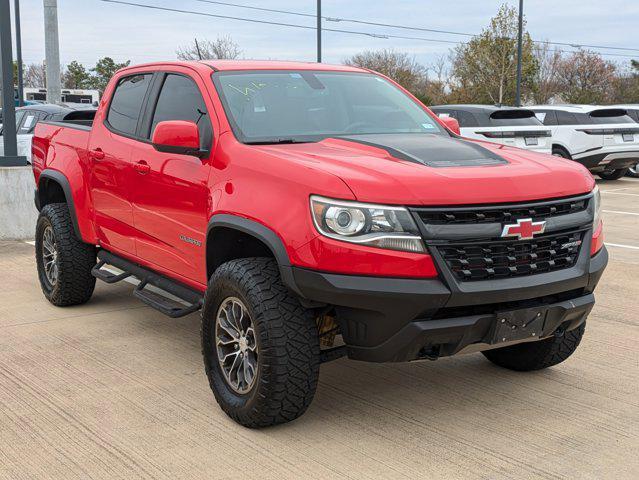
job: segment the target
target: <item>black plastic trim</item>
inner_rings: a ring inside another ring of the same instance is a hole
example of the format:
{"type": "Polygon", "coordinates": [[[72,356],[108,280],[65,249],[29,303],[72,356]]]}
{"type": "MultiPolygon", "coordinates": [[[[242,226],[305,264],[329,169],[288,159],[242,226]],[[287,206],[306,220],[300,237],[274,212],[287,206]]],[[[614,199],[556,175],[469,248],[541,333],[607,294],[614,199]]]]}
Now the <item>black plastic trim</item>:
{"type": "Polygon", "coordinates": [[[78,239],[82,239],[79,227],[72,194],[70,184],[66,176],[57,170],[45,169],[40,174],[37,194],[38,200],[36,203],[36,208],[40,209],[42,204],[41,191],[42,180],[46,178],[50,179],[58,183],[62,188],[73,224],[74,231],[78,239]]]}
{"type": "MultiPolygon", "coordinates": [[[[207,232],[207,244],[211,237],[211,231],[217,227],[224,227],[234,229],[250,235],[256,238],[268,246],[277,261],[279,268],[281,277],[285,285],[299,295],[300,291],[297,287],[292,273],[290,260],[284,244],[278,235],[274,231],[259,223],[243,217],[229,214],[217,214],[212,216],[208,223],[207,232]]],[[[207,257],[207,272],[209,268],[209,260],[207,257]]]]}

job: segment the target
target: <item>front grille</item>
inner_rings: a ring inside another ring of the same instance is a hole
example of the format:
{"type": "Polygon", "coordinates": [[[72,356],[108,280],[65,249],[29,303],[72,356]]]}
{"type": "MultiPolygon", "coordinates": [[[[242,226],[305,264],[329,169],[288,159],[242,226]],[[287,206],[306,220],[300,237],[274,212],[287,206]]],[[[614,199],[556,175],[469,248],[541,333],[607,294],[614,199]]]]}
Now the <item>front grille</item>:
{"type": "Polygon", "coordinates": [[[535,220],[546,220],[553,217],[581,212],[587,209],[589,197],[580,198],[515,205],[479,207],[437,208],[422,208],[414,209],[425,224],[472,224],[495,223],[511,223],[518,218],[531,218],[535,220]]]}
{"type": "Polygon", "coordinates": [[[547,272],[567,268],[574,266],[577,260],[584,235],[584,230],[540,236],[532,240],[525,241],[515,240],[503,240],[450,243],[431,247],[437,249],[448,267],[457,278],[462,281],[472,281],[515,277],[547,272]]]}

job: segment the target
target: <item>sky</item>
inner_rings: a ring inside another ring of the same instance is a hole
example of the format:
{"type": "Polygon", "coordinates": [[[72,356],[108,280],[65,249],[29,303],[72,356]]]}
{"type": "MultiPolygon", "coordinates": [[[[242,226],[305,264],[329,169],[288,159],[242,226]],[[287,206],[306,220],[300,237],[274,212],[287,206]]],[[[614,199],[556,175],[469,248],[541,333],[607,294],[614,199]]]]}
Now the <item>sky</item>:
{"type": "MultiPolygon", "coordinates": [[[[131,60],[132,64],[152,61],[176,59],[175,50],[197,39],[213,39],[219,35],[229,35],[239,44],[245,58],[314,61],[316,54],[316,35],[315,31],[147,9],[92,0],[58,0],[61,62],[67,64],[74,59],[90,67],[101,57],[110,56],[117,61],[131,60]]],[[[636,48],[636,52],[601,50],[610,53],[639,55],[639,0],[524,0],[529,31],[534,39],[562,42],[636,48]]],[[[519,0],[324,0],[322,9],[325,16],[346,18],[460,32],[478,33],[486,27],[503,2],[516,7],[519,0]]],[[[340,63],[346,58],[360,51],[390,48],[411,54],[418,61],[428,66],[449,52],[454,45],[416,40],[385,39],[331,32],[323,32],[323,56],[326,63],[340,63]]],[[[143,4],[302,25],[315,26],[315,20],[311,18],[255,11],[192,0],[122,0],[143,4]]],[[[43,0],[20,0],[23,54],[24,63],[41,63],[44,58],[43,0]]],[[[342,22],[325,22],[324,27],[381,34],[393,34],[462,42],[466,37],[444,34],[403,30],[342,22]]],[[[226,0],[232,3],[315,14],[316,0],[226,0]]],[[[610,60],[627,64],[630,58],[609,56],[610,60]]]]}

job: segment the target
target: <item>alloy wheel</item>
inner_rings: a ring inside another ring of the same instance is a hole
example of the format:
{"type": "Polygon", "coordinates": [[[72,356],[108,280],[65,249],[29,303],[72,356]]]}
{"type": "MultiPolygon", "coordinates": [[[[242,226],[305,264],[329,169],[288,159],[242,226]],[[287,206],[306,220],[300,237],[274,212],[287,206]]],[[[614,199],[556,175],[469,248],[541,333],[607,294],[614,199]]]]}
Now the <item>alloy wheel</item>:
{"type": "Polygon", "coordinates": [[[251,390],[256,380],[258,369],[258,350],[254,326],[247,308],[239,298],[229,297],[222,302],[217,312],[215,330],[215,340],[219,364],[227,384],[236,392],[240,394],[246,394],[251,390]]]}
{"type": "Polygon", "coordinates": [[[47,226],[44,231],[42,241],[42,263],[44,267],[44,272],[47,280],[52,288],[56,285],[59,275],[58,256],[57,247],[52,227],[51,226],[47,226]]]}

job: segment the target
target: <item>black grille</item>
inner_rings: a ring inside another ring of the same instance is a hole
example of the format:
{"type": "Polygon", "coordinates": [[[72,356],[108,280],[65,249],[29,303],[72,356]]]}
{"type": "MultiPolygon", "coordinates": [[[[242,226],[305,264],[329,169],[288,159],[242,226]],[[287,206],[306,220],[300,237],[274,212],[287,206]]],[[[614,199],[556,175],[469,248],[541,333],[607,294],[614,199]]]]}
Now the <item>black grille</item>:
{"type": "Polygon", "coordinates": [[[462,281],[471,281],[514,277],[547,272],[571,267],[576,263],[583,240],[584,230],[558,234],[546,235],[528,241],[506,240],[453,243],[435,246],[454,275],[462,281]]]}
{"type": "Polygon", "coordinates": [[[522,205],[514,205],[481,207],[430,209],[415,209],[423,222],[427,224],[469,224],[492,223],[510,223],[517,219],[524,218],[531,218],[535,220],[543,220],[562,215],[577,213],[586,210],[588,206],[588,197],[576,199],[534,203],[522,205]]]}

